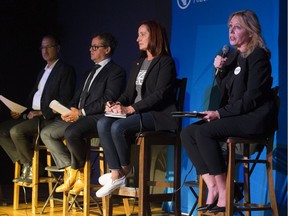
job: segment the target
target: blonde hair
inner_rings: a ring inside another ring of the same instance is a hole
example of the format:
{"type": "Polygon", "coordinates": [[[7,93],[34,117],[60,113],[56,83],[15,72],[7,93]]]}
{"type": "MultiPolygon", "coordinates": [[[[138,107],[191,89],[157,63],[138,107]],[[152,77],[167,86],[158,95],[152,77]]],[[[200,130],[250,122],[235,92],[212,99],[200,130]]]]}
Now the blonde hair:
{"type": "Polygon", "coordinates": [[[257,16],[253,11],[249,10],[241,10],[243,11],[238,11],[231,14],[228,21],[228,25],[233,17],[236,16],[239,20],[240,23],[243,27],[251,36],[251,40],[248,44],[248,48],[246,52],[241,54],[243,57],[247,57],[255,48],[260,47],[258,48],[263,48],[269,55],[270,57],[270,52],[267,48],[265,44],[265,42],[261,34],[261,27],[257,16]]]}

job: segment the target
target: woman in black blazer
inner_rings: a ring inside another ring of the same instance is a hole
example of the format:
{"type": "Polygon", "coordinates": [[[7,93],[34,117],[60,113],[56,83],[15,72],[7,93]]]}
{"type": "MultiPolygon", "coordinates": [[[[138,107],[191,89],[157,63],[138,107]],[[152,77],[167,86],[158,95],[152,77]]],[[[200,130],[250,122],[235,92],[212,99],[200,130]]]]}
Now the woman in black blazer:
{"type": "Polygon", "coordinates": [[[218,86],[220,90],[221,99],[220,108],[215,111],[208,111],[202,112],[207,115],[200,121],[188,126],[182,130],[181,135],[182,144],[186,151],[188,156],[196,168],[197,173],[201,175],[207,185],[209,191],[206,203],[206,205],[198,207],[198,211],[225,212],[226,194],[226,167],[219,141],[231,136],[237,136],[249,138],[255,137],[264,136],[276,129],[277,125],[276,107],[273,98],[271,87],[272,83],[270,57],[270,53],[265,46],[264,41],[261,35],[261,28],[256,14],[251,11],[247,10],[233,13],[230,17],[228,21],[230,45],[236,48],[225,57],[217,55],[214,61],[215,73],[218,86]]]}
{"type": "Polygon", "coordinates": [[[127,136],[136,134],[142,130],[173,130],[177,128],[177,122],[171,117],[171,112],[176,110],[175,102],[175,98],[171,97],[176,78],[176,71],[174,62],[171,56],[165,30],[156,21],[147,21],[140,24],[138,31],[138,35],[137,40],[142,57],[133,63],[128,82],[125,92],[120,96],[116,102],[107,102],[105,111],[120,114],[128,114],[127,118],[121,119],[106,117],[101,118],[97,123],[97,127],[102,146],[111,172],[104,175],[99,178],[99,183],[104,186],[96,192],[96,197],[102,197],[108,195],[116,189],[125,184],[127,177],[132,174],[132,167],[130,163],[130,144],[127,140],[127,136]]]}

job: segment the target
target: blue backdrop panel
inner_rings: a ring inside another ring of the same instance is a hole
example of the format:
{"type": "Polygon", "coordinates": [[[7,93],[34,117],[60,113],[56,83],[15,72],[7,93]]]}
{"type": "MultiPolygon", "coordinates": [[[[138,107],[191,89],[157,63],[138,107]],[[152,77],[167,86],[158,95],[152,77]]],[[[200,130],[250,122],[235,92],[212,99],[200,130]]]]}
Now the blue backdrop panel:
{"type": "MultiPolygon", "coordinates": [[[[172,53],[176,63],[179,77],[188,77],[187,90],[185,98],[185,109],[190,111],[195,110],[199,111],[218,108],[218,98],[217,91],[215,91],[213,62],[215,56],[222,48],[225,43],[229,45],[227,21],[231,13],[235,11],[247,9],[255,11],[260,21],[264,38],[268,47],[272,53],[271,63],[273,68],[274,86],[279,84],[280,75],[278,74],[279,64],[278,56],[279,50],[278,46],[279,26],[279,0],[233,0],[172,0],[172,22],[171,45],[172,53]]],[[[255,171],[251,184],[253,196],[256,196],[255,202],[269,199],[267,195],[266,187],[263,187],[267,181],[263,167],[255,171]]],[[[287,212],[286,207],[287,196],[285,188],[287,188],[287,179],[286,172],[277,171],[275,174],[276,188],[280,214],[285,216],[287,212]]],[[[188,188],[183,187],[181,190],[181,204],[182,212],[188,213],[195,199],[188,188]]],[[[182,154],[182,182],[192,165],[183,149],[182,154]]],[[[187,177],[188,180],[196,179],[195,168],[187,177]]],[[[275,163],[280,163],[282,168],[288,167],[286,161],[280,161],[275,158],[275,163]]],[[[195,119],[184,119],[184,127],[189,124],[195,121],[195,119]]],[[[269,213],[257,212],[252,215],[269,215],[269,213]]]]}

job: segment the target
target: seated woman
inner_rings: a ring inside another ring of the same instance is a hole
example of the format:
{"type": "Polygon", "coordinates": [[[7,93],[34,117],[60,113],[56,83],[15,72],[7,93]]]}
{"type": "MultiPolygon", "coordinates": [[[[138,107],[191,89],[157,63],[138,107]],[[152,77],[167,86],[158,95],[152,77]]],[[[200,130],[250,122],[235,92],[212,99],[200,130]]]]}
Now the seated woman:
{"type": "Polygon", "coordinates": [[[216,78],[218,86],[220,90],[221,100],[220,108],[215,111],[206,111],[201,113],[207,114],[201,120],[181,130],[181,138],[182,144],[186,151],[188,156],[196,168],[198,174],[200,174],[208,187],[208,194],[206,205],[198,207],[198,211],[221,212],[225,212],[226,200],[226,166],[218,140],[222,140],[231,136],[238,136],[248,138],[252,138],[261,136],[265,137],[269,132],[273,132],[277,126],[277,110],[273,99],[270,57],[270,52],[266,47],[263,39],[261,35],[261,28],[257,17],[255,13],[248,10],[233,13],[228,20],[229,36],[230,44],[235,47],[234,51],[229,53],[227,57],[217,55],[214,61],[214,66],[216,69],[216,78]]]}
{"type": "Polygon", "coordinates": [[[99,183],[104,185],[96,193],[97,197],[107,196],[116,189],[124,185],[127,177],[132,174],[132,166],[130,162],[130,144],[126,137],[136,134],[138,132],[148,130],[173,130],[177,128],[177,121],[171,117],[171,112],[176,111],[175,98],[172,97],[176,78],[176,71],[174,62],[171,56],[165,30],[160,24],[154,21],[146,21],[141,23],[138,29],[138,36],[137,40],[142,56],[133,63],[128,82],[125,92],[120,96],[116,102],[107,102],[105,111],[121,114],[128,114],[127,118],[121,119],[106,117],[101,118],[97,124],[97,128],[106,159],[112,173],[105,174],[99,178],[99,183]]]}

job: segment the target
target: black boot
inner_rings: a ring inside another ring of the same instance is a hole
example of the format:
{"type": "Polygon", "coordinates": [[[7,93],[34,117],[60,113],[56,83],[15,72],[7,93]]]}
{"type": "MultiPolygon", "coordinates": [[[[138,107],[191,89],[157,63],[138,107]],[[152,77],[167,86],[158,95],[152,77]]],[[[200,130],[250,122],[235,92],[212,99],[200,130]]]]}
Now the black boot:
{"type": "Polygon", "coordinates": [[[28,168],[29,170],[28,174],[23,180],[23,182],[27,184],[31,184],[32,182],[32,166],[31,164],[28,168]]]}
{"type": "Polygon", "coordinates": [[[22,165],[22,172],[20,177],[13,179],[13,182],[17,183],[18,182],[23,182],[25,178],[29,175],[31,167],[32,166],[28,163],[26,163],[22,165]]]}

